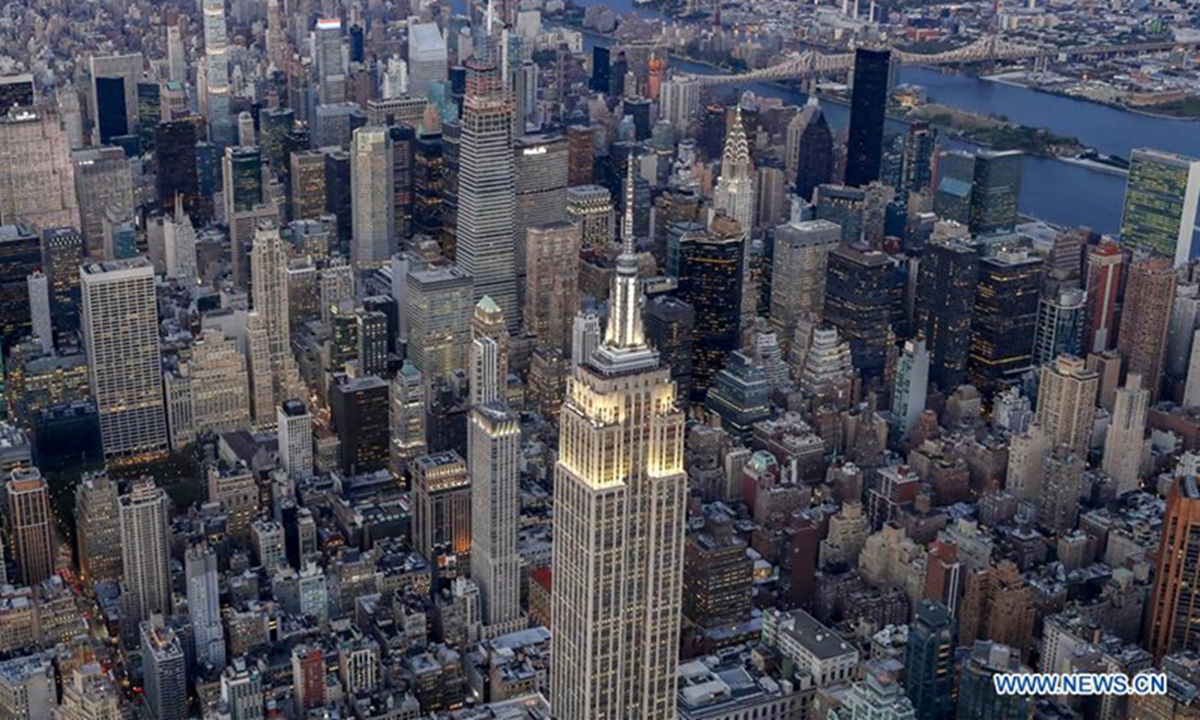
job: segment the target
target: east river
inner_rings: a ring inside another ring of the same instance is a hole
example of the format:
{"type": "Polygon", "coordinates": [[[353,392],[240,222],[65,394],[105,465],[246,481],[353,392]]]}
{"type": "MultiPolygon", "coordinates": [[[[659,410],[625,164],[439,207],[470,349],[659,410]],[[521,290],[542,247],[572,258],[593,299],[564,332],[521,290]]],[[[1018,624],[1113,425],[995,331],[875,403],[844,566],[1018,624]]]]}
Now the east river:
{"type": "MultiPolygon", "coordinates": [[[[1133,147],[1150,147],[1200,157],[1200,121],[1161,119],[1034,90],[921,67],[903,67],[899,81],[926,87],[930,100],[976,113],[1002,115],[1014,123],[1048,129],[1060,135],[1071,136],[1100,152],[1127,158],[1133,147]]],[[[1020,207],[1021,213],[1064,226],[1087,226],[1105,233],[1115,233],[1119,226],[1125,177],[1049,159],[1029,156],[1025,159],[1020,207]]],[[[733,86],[736,91],[750,91],[760,96],[777,97],[797,104],[805,102],[805,95],[766,83],[751,82],[733,86]]],[[[822,105],[835,132],[847,125],[849,109],[842,105],[826,102],[822,105]]],[[[712,73],[713,69],[675,59],[671,64],[682,71],[712,73]]],[[[632,9],[632,0],[603,0],[621,15],[632,9]]],[[[588,51],[595,42],[609,43],[588,34],[586,44],[588,51]]],[[[901,131],[902,124],[889,121],[890,131],[901,131]]],[[[587,6],[602,0],[577,0],[587,6]]],[[[652,11],[644,11],[648,16],[662,16],[652,11]]]]}

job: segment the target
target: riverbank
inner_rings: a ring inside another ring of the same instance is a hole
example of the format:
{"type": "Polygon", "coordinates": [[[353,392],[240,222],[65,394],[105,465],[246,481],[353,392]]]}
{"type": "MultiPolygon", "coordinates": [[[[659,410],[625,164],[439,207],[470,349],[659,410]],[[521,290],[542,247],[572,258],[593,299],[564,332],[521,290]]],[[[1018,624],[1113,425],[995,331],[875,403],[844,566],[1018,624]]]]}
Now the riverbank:
{"type": "Polygon", "coordinates": [[[1200,120],[1200,98],[1190,97],[1183,100],[1142,107],[1136,107],[1123,103],[1113,102],[1021,81],[1025,73],[1005,73],[994,75],[978,75],[979,79],[984,81],[1071,100],[1075,100],[1154,119],[1187,122],[1200,120]]]}

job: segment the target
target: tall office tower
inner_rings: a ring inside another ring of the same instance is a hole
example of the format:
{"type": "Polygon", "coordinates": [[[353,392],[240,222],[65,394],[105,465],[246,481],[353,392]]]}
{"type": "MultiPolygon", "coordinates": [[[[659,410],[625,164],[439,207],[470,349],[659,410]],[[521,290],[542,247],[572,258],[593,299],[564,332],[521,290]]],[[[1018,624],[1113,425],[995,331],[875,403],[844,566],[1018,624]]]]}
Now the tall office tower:
{"type": "Polygon", "coordinates": [[[394,202],[394,153],[391,137],[386,127],[370,126],[354,130],[350,156],[352,228],[351,251],[355,266],[362,268],[374,267],[388,260],[393,253],[396,240],[394,202]]]}
{"type": "Polygon", "coordinates": [[[385,313],[378,311],[360,310],[355,313],[354,318],[357,329],[357,357],[360,374],[382,376],[387,372],[388,348],[388,317],[385,313]]]}
{"type": "Polygon", "coordinates": [[[902,193],[902,199],[906,199],[908,194],[928,189],[933,186],[934,155],[937,143],[937,131],[927,123],[919,122],[909,126],[904,137],[900,169],[900,182],[897,190],[902,193]]]}
{"type": "Polygon", "coordinates": [[[291,657],[292,679],[295,705],[298,715],[303,715],[309,710],[325,706],[325,687],[327,671],[326,664],[320,649],[304,645],[298,645],[292,649],[291,657]]]}
{"type": "Polygon", "coordinates": [[[225,216],[228,221],[234,217],[234,213],[249,211],[264,203],[263,172],[262,154],[258,147],[230,146],[225,148],[222,161],[224,185],[223,194],[225,206],[225,216]]]}
{"type": "MultiPolygon", "coordinates": [[[[644,319],[647,343],[658,352],[664,364],[670,369],[671,377],[677,388],[677,400],[682,408],[688,408],[692,384],[694,349],[693,335],[695,323],[695,309],[686,302],[670,295],[657,295],[645,304],[644,319]]],[[[598,317],[581,315],[580,318],[588,318],[596,324],[595,339],[589,352],[573,358],[573,367],[579,366],[599,344],[600,335],[598,317]]]]}
{"type": "Polygon", "coordinates": [[[902,423],[901,435],[905,435],[913,429],[924,410],[927,400],[930,369],[930,355],[922,339],[906,341],[898,357],[892,396],[892,411],[897,423],[902,423]]]}
{"type": "Polygon", "coordinates": [[[573,125],[567,128],[568,150],[568,187],[587,185],[593,182],[594,172],[595,132],[592,127],[584,125],[573,125]]]}
{"type": "Polygon", "coordinates": [[[791,338],[800,317],[820,317],[824,309],[824,294],[829,253],[841,243],[841,229],[832,222],[817,220],[792,222],[775,228],[775,250],[772,259],[772,282],[770,286],[770,323],[786,338],[791,338]]]}
{"type": "Polygon", "coordinates": [[[1121,278],[1124,262],[1124,255],[1121,251],[1121,246],[1108,239],[1104,239],[1087,253],[1087,283],[1085,289],[1087,300],[1087,321],[1084,327],[1084,347],[1088,353],[1102,353],[1116,345],[1117,294],[1121,288],[1121,278]]]}
{"type": "Polygon", "coordinates": [[[724,365],[727,356],[741,346],[741,305],[743,292],[746,237],[740,230],[723,231],[719,220],[714,222],[712,231],[693,235],[680,245],[679,296],[695,309],[692,401],[702,402],[712,380],[724,365]]]}
{"type": "Polygon", "coordinates": [[[289,399],[284,401],[278,409],[277,419],[279,455],[281,468],[295,479],[300,480],[311,478],[313,474],[313,418],[302,399],[289,399]]]}
{"type": "Polygon", "coordinates": [[[185,553],[185,570],[188,611],[194,637],[196,660],[199,665],[223,668],[226,662],[226,653],[221,616],[219,578],[216,552],[206,543],[202,542],[189,548],[185,553]]]}
{"type": "Polygon", "coordinates": [[[1091,434],[1099,379],[1098,374],[1087,369],[1083,360],[1077,357],[1064,355],[1057,358],[1053,364],[1042,367],[1036,416],[1038,423],[1051,439],[1052,448],[1064,447],[1071,453],[1081,458],[1086,457],[1091,434]]]}
{"type": "Polygon", "coordinates": [[[194,283],[199,276],[197,250],[196,251],[197,235],[190,219],[183,211],[182,203],[178,203],[174,216],[163,217],[163,251],[166,277],[188,284],[194,283]]]}
{"type": "Polygon", "coordinates": [[[390,452],[390,469],[396,477],[411,475],[411,462],[427,452],[425,428],[427,405],[426,401],[424,377],[414,364],[406,360],[391,382],[389,392],[390,452]]]}
{"type": "Polygon", "coordinates": [[[257,403],[253,409],[255,422],[269,424],[275,420],[275,410],[284,400],[300,395],[294,359],[291,352],[289,300],[287,282],[288,255],[278,225],[269,221],[263,221],[258,225],[251,254],[253,309],[264,325],[267,343],[268,375],[254,374],[250,380],[255,385],[254,398],[266,398],[264,387],[270,386],[270,403],[257,403]]]}
{"type": "Polygon", "coordinates": [[[166,41],[168,61],[168,80],[180,83],[187,83],[187,69],[188,65],[181,34],[181,30],[178,22],[167,26],[166,31],[166,41]]]}
{"type": "Polygon", "coordinates": [[[884,122],[889,91],[890,51],[859,48],[855,54],[845,177],[843,182],[850,187],[860,187],[879,179],[881,166],[884,122]]]}
{"type": "Polygon", "coordinates": [[[604,343],[571,376],[561,416],[560,456],[556,468],[553,567],[556,588],[552,595],[551,688],[554,715],[563,720],[609,717],[675,718],[677,647],[681,617],[686,481],[683,465],[684,415],[676,408],[675,389],[656,352],[646,344],[641,317],[641,290],[633,238],[626,238],[614,279],[604,343]]]}
{"type": "Polygon", "coordinates": [[[785,166],[797,195],[806,201],[811,201],[817,186],[833,182],[834,160],[833,136],[820,105],[815,97],[810,97],[806,104],[789,123],[786,134],[785,157],[785,166]]]}
{"type": "Polygon", "coordinates": [[[1024,252],[1000,252],[980,260],[971,333],[970,356],[968,372],[970,382],[983,391],[994,389],[996,385],[1016,382],[1019,375],[1030,367],[1043,272],[1041,258],[1024,252]]]}
{"type": "Polygon", "coordinates": [[[262,111],[259,116],[260,134],[260,143],[265,161],[273,168],[280,168],[285,167],[290,150],[290,138],[295,131],[296,125],[295,111],[290,108],[276,108],[262,111]]]}
{"type": "Polygon", "coordinates": [[[328,260],[320,273],[320,281],[319,300],[321,307],[321,322],[327,325],[331,323],[334,310],[342,305],[344,301],[352,301],[355,293],[355,281],[353,268],[342,258],[336,255],[328,260]]]}
{"type": "Polygon", "coordinates": [[[520,329],[521,309],[518,305],[514,246],[515,200],[512,124],[512,106],[496,66],[472,57],[467,62],[467,85],[461,125],[459,170],[457,180],[458,199],[456,261],[459,267],[473,278],[475,299],[490,295],[504,312],[511,333],[520,329]]]}
{"type": "Polygon", "coordinates": [[[515,206],[514,213],[514,228],[515,258],[519,298],[524,309],[527,268],[527,234],[531,228],[565,221],[568,217],[564,210],[568,181],[568,145],[565,135],[528,135],[514,139],[515,206]]]}
{"type": "Polygon", "coordinates": [[[579,307],[578,275],[581,240],[579,228],[568,221],[530,227],[526,238],[525,304],[524,320],[526,332],[536,335],[538,348],[565,351],[571,344],[571,326],[579,307]]]}
{"type": "Polygon", "coordinates": [[[1035,366],[1043,365],[1051,362],[1061,354],[1083,357],[1083,335],[1086,322],[1086,299],[1084,291],[1077,288],[1060,287],[1055,294],[1042,297],[1040,302],[1035,333],[1032,361],[1035,366]]]}
{"type": "Polygon", "coordinates": [[[1165,655],[1179,652],[1200,650],[1200,611],[1190,590],[1192,581],[1200,570],[1200,489],[1194,476],[1185,475],[1176,478],[1169,491],[1154,575],[1154,584],[1149,601],[1150,607],[1147,647],[1157,662],[1165,655]]]}
{"type": "Polygon", "coordinates": [[[389,392],[388,383],[376,376],[352,378],[339,374],[334,377],[330,390],[330,404],[333,426],[341,441],[341,465],[343,472],[353,475],[369,473],[384,469],[389,465],[389,392]]]}
{"type": "Polygon", "coordinates": [[[343,50],[343,33],[341,20],[337,18],[321,18],[316,23],[313,42],[313,50],[319,86],[319,98],[321,104],[331,104],[346,102],[346,65],[343,50]]]}
{"type": "Polygon", "coordinates": [[[742,230],[748,234],[754,232],[757,191],[757,178],[750,155],[740,104],[735,110],[734,117],[726,136],[721,161],[721,174],[714,191],[713,209],[722,212],[737,221],[742,230]]]}
{"type": "Polygon", "coordinates": [[[232,265],[232,274],[235,287],[250,291],[252,282],[251,273],[251,252],[254,237],[261,223],[269,221],[276,224],[281,224],[280,208],[273,204],[257,206],[250,210],[236,212],[227,219],[229,228],[230,261],[232,265]]]}
{"type": "Polygon", "coordinates": [[[441,233],[444,209],[443,189],[446,181],[446,165],[444,155],[444,147],[441,134],[426,131],[418,135],[414,143],[413,172],[413,232],[436,237],[441,233]]]}
{"type": "Polygon", "coordinates": [[[954,680],[955,621],[948,608],[940,602],[923,601],[916,610],[914,622],[909,629],[909,636],[906,648],[905,677],[907,694],[912,701],[917,720],[941,720],[952,716],[954,680]]]}
{"type": "Polygon", "coordinates": [[[156,720],[184,720],[188,717],[187,704],[187,672],[185,655],[181,641],[173,629],[149,622],[142,622],[140,626],[141,649],[146,703],[156,720]]]}
{"type": "Polygon", "coordinates": [[[414,194],[414,187],[413,183],[415,131],[407,125],[393,125],[388,128],[392,146],[393,170],[393,197],[394,231],[402,246],[406,240],[412,236],[412,229],[414,194]]]}
{"type": "Polygon", "coordinates": [[[746,353],[736,351],[727,358],[726,366],[715,376],[705,400],[706,417],[718,419],[715,423],[726,430],[731,436],[744,443],[750,439],[754,424],[770,418],[771,412],[770,394],[771,388],[761,368],[746,353]]]}
{"type": "Polygon", "coordinates": [[[471,341],[487,337],[495,342],[497,347],[497,361],[496,376],[499,389],[504,387],[509,373],[511,350],[510,336],[507,329],[507,324],[502,310],[490,297],[486,296],[476,304],[471,317],[471,341]]]}
{"type": "Polygon", "coordinates": [[[1157,399],[1162,382],[1170,319],[1175,293],[1176,277],[1170,262],[1156,256],[1133,263],[1130,268],[1125,291],[1117,349],[1126,361],[1126,372],[1142,375],[1143,385],[1150,393],[1151,403],[1157,399]]]}
{"type": "Polygon", "coordinates": [[[581,185],[568,188],[566,194],[566,218],[580,229],[582,249],[608,250],[616,240],[616,225],[613,199],[608,189],[598,185],[581,185]]]}
{"type": "Polygon", "coordinates": [[[408,330],[408,357],[416,367],[431,383],[439,380],[455,370],[467,368],[467,357],[471,336],[471,320],[474,308],[472,278],[454,267],[433,267],[420,270],[410,269],[407,275],[404,315],[404,325],[408,330]]]}
{"type": "Polygon", "coordinates": [[[39,230],[54,227],[79,227],[79,216],[68,139],[57,114],[49,108],[13,108],[5,115],[0,115],[0,225],[29,224],[39,230]]]}
{"type": "MultiPolygon", "coordinates": [[[[1179,385],[1186,381],[1189,365],[1193,350],[1193,341],[1196,328],[1200,326],[1200,285],[1193,283],[1177,284],[1168,333],[1168,344],[1165,355],[1165,373],[1168,392],[1174,397],[1179,385]]],[[[35,326],[37,321],[35,312],[34,317],[35,326]]]]}
{"type": "Polygon", "coordinates": [[[892,308],[898,304],[899,287],[893,266],[887,255],[879,251],[869,249],[862,245],[844,245],[829,253],[828,260],[824,317],[825,321],[837,328],[839,332],[850,344],[854,367],[863,375],[864,379],[882,377],[887,360],[892,308]]]}
{"type": "Polygon", "coordinates": [[[88,264],[81,268],[81,288],[83,299],[83,339],[88,362],[90,389],[97,405],[105,459],[136,456],[165,451],[167,443],[153,265],[145,257],[127,260],[88,264]]]}
{"type": "Polygon", "coordinates": [[[290,154],[290,175],[291,192],[290,197],[291,213],[290,217],[294,220],[316,220],[326,213],[326,200],[327,188],[326,181],[325,156],[322,152],[313,150],[295,151],[290,154]]]}
{"type": "Polygon", "coordinates": [[[227,54],[227,32],[224,0],[204,0],[202,5],[205,48],[203,67],[204,84],[200,89],[200,108],[210,127],[210,138],[214,144],[225,145],[234,143],[236,129],[230,116],[229,61],[227,54]]]}
{"type": "Polygon", "coordinates": [[[123,150],[117,147],[103,147],[77,151],[71,154],[71,160],[74,170],[74,187],[79,206],[80,226],[87,249],[87,255],[93,259],[104,259],[104,241],[102,225],[106,211],[111,209],[120,217],[131,217],[134,209],[134,191],[131,165],[123,150]]]}
{"type": "Polygon", "coordinates": [[[0,226],[0,347],[5,353],[31,332],[32,324],[28,277],[39,269],[41,261],[40,242],[38,234],[28,226],[0,226]]]}
{"type": "Polygon", "coordinates": [[[587,361],[599,346],[602,336],[599,316],[594,313],[581,311],[575,315],[572,325],[571,353],[572,361],[572,368],[576,368],[581,364],[587,361]]]}
{"type": "Polygon", "coordinates": [[[468,421],[467,462],[470,478],[471,514],[471,577],[478,584],[482,598],[483,623],[498,629],[510,627],[520,617],[520,559],[516,548],[517,528],[520,515],[519,489],[521,436],[519,418],[501,398],[500,393],[504,386],[498,377],[500,348],[492,338],[482,337],[473,341],[471,351],[471,385],[473,400],[468,421]]]}
{"type": "Polygon", "coordinates": [[[157,193],[162,211],[166,213],[174,213],[177,195],[182,199],[185,212],[195,221],[202,221],[200,189],[197,162],[197,145],[196,124],[190,118],[160,123],[157,127],[155,136],[157,193]]]}
{"type": "Polygon", "coordinates": [[[170,546],[168,498],[164,490],[155,486],[153,479],[145,478],[133,483],[128,493],[119,497],[119,519],[123,565],[124,594],[122,604],[123,618],[134,626],[156,614],[169,614],[171,610],[170,559],[170,546]]]}
{"type": "Polygon", "coordinates": [[[47,274],[50,286],[50,304],[52,325],[58,333],[73,333],[79,330],[81,296],[79,266],[83,263],[84,251],[83,238],[77,230],[70,228],[54,228],[43,231],[41,241],[41,260],[43,271],[47,274]]]}
{"type": "Polygon", "coordinates": [[[86,474],[75,488],[75,527],[81,579],[87,588],[96,583],[120,581],[122,574],[122,556],[117,483],[102,472],[86,474]]]}
{"type": "Polygon", "coordinates": [[[1102,470],[1116,481],[1118,495],[1138,488],[1140,469],[1144,452],[1146,423],[1150,394],[1141,384],[1141,376],[1132,372],[1127,375],[1125,386],[1116,391],[1112,419],[1106,434],[1102,462],[1102,470]]]}
{"type": "Polygon", "coordinates": [[[1200,159],[1147,148],[1138,148],[1131,152],[1129,173],[1126,185],[1120,234],[1121,242],[1125,247],[1152,251],[1172,261],[1175,267],[1183,266],[1200,254],[1200,243],[1196,242],[1197,224],[1197,209],[1200,204],[1200,159]]]}
{"type": "Polygon", "coordinates": [[[11,540],[22,583],[31,587],[54,575],[55,552],[48,484],[36,468],[19,468],[13,471],[6,485],[7,510],[11,527],[11,540]]]}
{"type": "Polygon", "coordinates": [[[659,94],[659,118],[675,128],[685,131],[693,126],[699,116],[702,86],[696,78],[691,76],[674,76],[662,82],[659,94]]]}
{"type": "Polygon", "coordinates": [[[53,337],[48,280],[47,276],[39,270],[27,275],[27,292],[32,334],[37,338],[44,353],[49,354],[53,351],[53,337]]]}
{"type": "Polygon", "coordinates": [[[108,144],[112,137],[134,134],[138,120],[137,111],[137,83],[141,79],[144,60],[140,53],[122,55],[102,56],[90,56],[88,70],[91,78],[89,104],[95,129],[94,145],[108,144]]]}
{"type": "Polygon", "coordinates": [[[1012,230],[1017,222],[1017,210],[1021,185],[1023,151],[989,152],[978,152],[975,157],[968,226],[973,235],[1012,230]]]}
{"type": "Polygon", "coordinates": [[[948,394],[964,382],[969,354],[970,331],[979,264],[979,258],[974,248],[967,243],[953,240],[930,242],[921,260],[917,285],[920,289],[916,299],[916,325],[918,337],[924,340],[930,356],[930,380],[948,394]]]}
{"type": "Polygon", "coordinates": [[[409,29],[408,56],[408,92],[411,97],[426,97],[434,83],[448,80],[448,51],[445,39],[436,23],[411,23],[409,29]]]}
{"type": "Polygon", "coordinates": [[[458,556],[460,560],[466,560],[471,548],[471,522],[472,504],[470,478],[465,461],[454,451],[417,457],[413,463],[413,534],[414,548],[432,562],[443,556],[458,556]]]}

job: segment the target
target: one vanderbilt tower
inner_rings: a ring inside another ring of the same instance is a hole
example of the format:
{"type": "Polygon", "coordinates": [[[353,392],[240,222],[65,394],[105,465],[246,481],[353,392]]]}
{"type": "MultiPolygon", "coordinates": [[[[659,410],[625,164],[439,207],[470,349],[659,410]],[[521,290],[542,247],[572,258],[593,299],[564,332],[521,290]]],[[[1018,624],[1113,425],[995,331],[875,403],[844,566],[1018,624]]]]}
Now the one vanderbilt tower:
{"type": "Polygon", "coordinates": [[[628,180],[623,253],[618,258],[605,341],[570,377],[561,416],[560,457],[556,471],[553,557],[551,703],[557,720],[594,720],[624,718],[675,718],[678,632],[680,628],[686,483],[683,467],[684,415],[676,408],[676,388],[656,352],[647,345],[641,319],[641,293],[632,233],[632,172],[628,180]]]}

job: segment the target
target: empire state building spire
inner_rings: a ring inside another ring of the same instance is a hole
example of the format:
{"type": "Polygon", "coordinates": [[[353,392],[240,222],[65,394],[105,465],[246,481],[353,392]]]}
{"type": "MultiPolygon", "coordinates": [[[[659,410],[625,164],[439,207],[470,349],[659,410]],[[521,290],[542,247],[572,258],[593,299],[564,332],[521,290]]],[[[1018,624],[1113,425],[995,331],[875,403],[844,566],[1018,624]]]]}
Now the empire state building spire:
{"type": "Polygon", "coordinates": [[[638,273],[638,259],[634,238],[633,204],[634,200],[634,172],[636,157],[630,156],[625,186],[625,203],[622,233],[622,251],[616,262],[616,271],[613,283],[612,299],[604,341],[592,359],[593,363],[606,372],[619,372],[656,366],[658,362],[657,353],[647,346],[641,316],[642,293],[638,273]]]}

